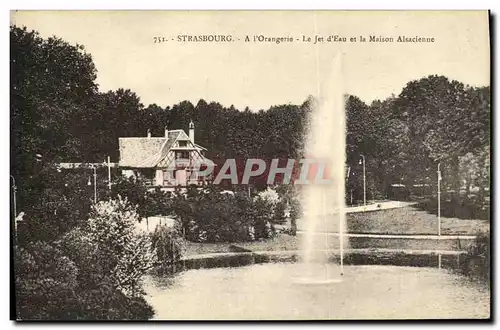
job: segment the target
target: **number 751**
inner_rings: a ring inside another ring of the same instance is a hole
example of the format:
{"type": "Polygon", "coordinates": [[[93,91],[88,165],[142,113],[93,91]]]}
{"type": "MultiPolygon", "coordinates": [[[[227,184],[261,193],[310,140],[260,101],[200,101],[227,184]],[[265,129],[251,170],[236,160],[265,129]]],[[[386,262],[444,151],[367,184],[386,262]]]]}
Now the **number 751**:
{"type": "Polygon", "coordinates": [[[168,40],[164,37],[154,37],[154,43],[158,43],[165,42],[168,40]]]}

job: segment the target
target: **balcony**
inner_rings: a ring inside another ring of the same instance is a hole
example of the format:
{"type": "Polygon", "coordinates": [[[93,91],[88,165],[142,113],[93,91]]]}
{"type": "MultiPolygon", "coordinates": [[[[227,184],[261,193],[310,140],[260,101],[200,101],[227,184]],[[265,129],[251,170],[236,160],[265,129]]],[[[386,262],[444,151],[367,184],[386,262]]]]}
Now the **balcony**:
{"type": "Polygon", "coordinates": [[[174,159],[174,164],[175,168],[182,168],[191,167],[191,163],[190,159],[184,158],[174,159]]]}

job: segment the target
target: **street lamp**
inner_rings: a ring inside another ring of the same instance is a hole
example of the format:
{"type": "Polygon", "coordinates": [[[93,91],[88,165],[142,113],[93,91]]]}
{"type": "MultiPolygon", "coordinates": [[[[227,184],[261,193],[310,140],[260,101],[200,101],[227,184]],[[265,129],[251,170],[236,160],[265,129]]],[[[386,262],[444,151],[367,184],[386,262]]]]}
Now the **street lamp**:
{"type": "Polygon", "coordinates": [[[440,163],[438,163],[437,170],[437,190],[438,208],[438,236],[441,236],[441,214],[440,191],[440,183],[442,179],[441,174],[440,167],[440,163]]]}
{"type": "Polygon", "coordinates": [[[111,190],[111,185],[112,187],[111,180],[111,167],[110,156],[107,157],[108,173],[108,189],[111,190]]]}
{"type": "Polygon", "coordinates": [[[361,158],[359,161],[359,165],[363,165],[363,193],[364,205],[366,208],[366,171],[365,160],[365,156],[360,154],[361,158]]]}
{"type": "MultiPolygon", "coordinates": [[[[97,189],[96,180],[97,176],[96,171],[96,167],[94,166],[92,166],[92,168],[94,172],[93,176],[94,178],[94,203],[97,203],[97,189]]],[[[90,176],[87,185],[88,183],[88,187],[89,186],[93,185],[91,183],[90,176]]]]}
{"type": "Polygon", "coordinates": [[[11,180],[12,178],[12,186],[13,202],[14,220],[14,227],[16,233],[17,231],[17,223],[16,219],[17,215],[16,194],[17,189],[16,184],[15,178],[11,175],[10,176],[11,180]]]}

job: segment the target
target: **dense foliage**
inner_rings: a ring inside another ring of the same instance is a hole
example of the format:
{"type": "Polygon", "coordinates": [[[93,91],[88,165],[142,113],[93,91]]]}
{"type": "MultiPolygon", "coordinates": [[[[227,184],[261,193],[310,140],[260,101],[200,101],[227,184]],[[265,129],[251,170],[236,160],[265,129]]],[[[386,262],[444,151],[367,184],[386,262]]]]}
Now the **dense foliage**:
{"type": "Polygon", "coordinates": [[[151,318],[154,312],[144,299],[141,279],[154,264],[156,260],[149,235],[134,233],[134,224],[138,219],[135,209],[123,200],[111,200],[93,206],[88,220],[65,234],[53,243],[38,241],[28,243],[23,247],[17,246],[15,251],[16,299],[17,318],[25,320],[39,319],[44,320],[66,320],[70,319],[93,320],[118,320],[125,319],[138,320],[151,318]]]}
{"type": "Polygon", "coordinates": [[[466,256],[460,258],[460,271],[465,275],[471,278],[482,281],[485,283],[489,283],[491,270],[490,266],[491,236],[489,232],[481,232],[477,234],[475,239],[469,247],[468,247],[466,256]]]}
{"type": "Polygon", "coordinates": [[[203,190],[192,189],[185,194],[179,193],[166,197],[167,212],[177,218],[187,240],[197,242],[237,242],[268,238],[275,232],[272,223],[273,218],[270,212],[271,204],[260,198],[252,199],[244,191],[233,193],[225,193],[215,186],[211,186],[203,190]]]}
{"type": "Polygon", "coordinates": [[[152,246],[156,254],[158,264],[162,270],[172,267],[181,258],[185,248],[185,241],[179,228],[174,228],[164,225],[158,225],[152,235],[152,246]]]}

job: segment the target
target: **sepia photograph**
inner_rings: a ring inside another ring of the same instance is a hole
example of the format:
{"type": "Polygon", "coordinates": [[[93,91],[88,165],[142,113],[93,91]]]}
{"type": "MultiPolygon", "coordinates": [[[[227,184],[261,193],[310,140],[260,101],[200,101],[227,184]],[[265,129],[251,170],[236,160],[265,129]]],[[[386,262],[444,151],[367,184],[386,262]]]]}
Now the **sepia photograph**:
{"type": "Polygon", "coordinates": [[[458,320],[491,321],[492,279],[490,261],[491,239],[491,52],[490,31],[492,16],[488,10],[381,11],[357,10],[225,10],[11,10],[10,15],[10,171],[11,321],[275,321],[458,320]]]}

